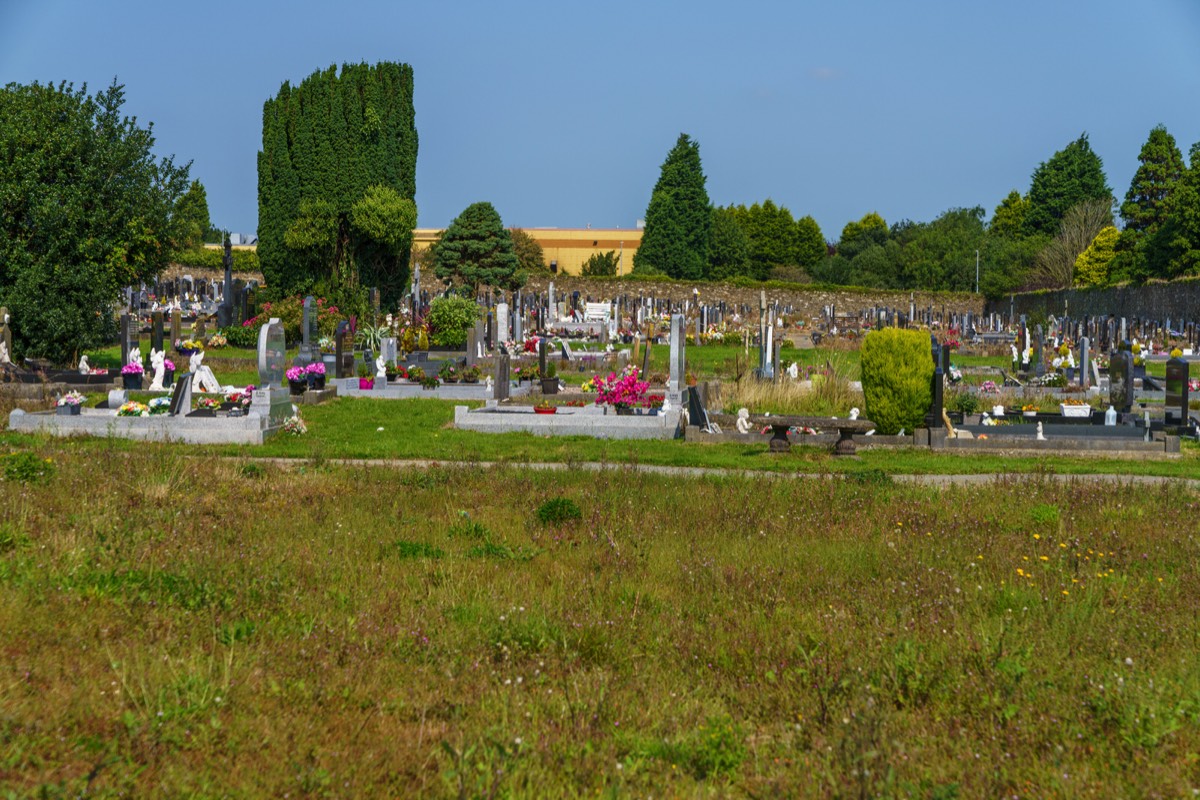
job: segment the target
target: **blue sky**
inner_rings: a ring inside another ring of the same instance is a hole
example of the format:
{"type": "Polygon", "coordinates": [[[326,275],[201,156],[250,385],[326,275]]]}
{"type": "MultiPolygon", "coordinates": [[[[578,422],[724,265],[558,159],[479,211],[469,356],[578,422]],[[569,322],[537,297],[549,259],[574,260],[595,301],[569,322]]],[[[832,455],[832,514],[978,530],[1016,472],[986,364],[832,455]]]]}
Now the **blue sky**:
{"type": "Polygon", "coordinates": [[[876,210],[888,220],[929,220],[950,207],[983,205],[989,214],[1010,189],[1027,190],[1034,168],[1086,130],[1118,197],[1128,189],[1141,146],[1154,124],[1165,124],[1184,151],[1200,137],[1200,3],[1195,0],[1012,0],[1002,3],[884,0],[768,2],[456,2],[84,2],[0,0],[0,83],[70,81],[98,91],[115,77],[127,87],[126,112],[155,124],[158,152],[193,161],[192,176],[205,183],[214,224],[247,233],[257,226],[256,154],[261,144],[261,106],[286,79],[295,83],[330,63],[396,61],[413,64],[419,148],[416,197],[421,227],[442,227],[473,201],[490,200],[508,225],[527,227],[631,227],[643,214],[663,159],[681,131],[698,140],[713,203],[750,203],[768,198],[817,220],[828,239],[836,240],[844,223],[876,210]]]}

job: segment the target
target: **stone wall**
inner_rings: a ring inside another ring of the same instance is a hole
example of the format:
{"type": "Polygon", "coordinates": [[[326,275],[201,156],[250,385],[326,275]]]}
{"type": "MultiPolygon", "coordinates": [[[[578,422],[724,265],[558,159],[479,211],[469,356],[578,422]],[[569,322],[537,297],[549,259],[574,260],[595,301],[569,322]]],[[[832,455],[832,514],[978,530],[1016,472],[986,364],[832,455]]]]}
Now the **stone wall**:
{"type": "MultiPolygon", "coordinates": [[[[982,295],[966,293],[948,293],[824,288],[766,289],[768,302],[793,307],[798,318],[812,320],[819,319],[824,307],[834,305],[839,315],[875,308],[890,308],[908,313],[911,298],[919,311],[933,306],[936,313],[981,313],[984,303],[982,295]]],[[[760,289],[740,287],[722,283],[591,280],[577,277],[536,275],[531,277],[524,289],[544,293],[550,281],[554,281],[556,295],[564,299],[577,289],[584,298],[589,295],[595,300],[610,300],[623,295],[633,298],[641,296],[680,301],[693,299],[693,289],[699,290],[699,302],[710,304],[725,302],[727,306],[745,305],[757,314],[760,289]]]]}
{"type": "Polygon", "coordinates": [[[1062,290],[1020,294],[987,304],[987,311],[999,313],[1007,319],[1011,309],[1017,316],[1039,314],[1061,316],[1065,313],[1076,320],[1084,316],[1099,317],[1151,318],[1157,320],[1196,320],[1200,315],[1200,278],[1169,282],[1153,283],[1142,286],[1123,286],[1103,288],[1062,290]]]}

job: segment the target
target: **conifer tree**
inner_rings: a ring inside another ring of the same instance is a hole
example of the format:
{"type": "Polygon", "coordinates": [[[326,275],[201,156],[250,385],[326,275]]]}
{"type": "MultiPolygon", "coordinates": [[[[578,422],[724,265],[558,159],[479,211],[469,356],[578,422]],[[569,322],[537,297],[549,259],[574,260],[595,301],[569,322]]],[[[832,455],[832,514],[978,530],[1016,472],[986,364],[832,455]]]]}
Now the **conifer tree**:
{"type": "Polygon", "coordinates": [[[647,208],[642,242],[634,256],[634,270],[638,272],[662,273],[674,278],[698,280],[705,274],[712,218],[711,207],[705,186],[698,144],[682,133],[662,165],[660,177],[654,188],[647,208]]]}
{"type": "Polygon", "coordinates": [[[1190,153],[1190,166],[1185,170],[1166,201],[1166,217],[1161,226],[1149,240],[1146,250],[1149,272],[1154,276],[1168,278],[1200,274],[1200,142],[1192,145],[1190,153]]]}
{"type": "Polygon", "coordinates": [[[708,268],[705,276],[710,280],[724,280],[734,277],[746,275],[749,269],[749,250],[747,238],[732,209],[728,208],[714,208],[710,234],[708,268]]]}
{"type": "Polygon", "coordinates": [[[513,247],[510,232],[504,228],[500,217],[490,202],[478,202],[469,206],[455,218],[434,247],[435,276],[447,282],[456,281],[470,287],[473,293],[483,286],[514,290],[525,284],[527,276],[521,268],[513,247]]]}
{"type": "Polygon", "coordinates": [[[379,286],[385,305],[394,304],[406,289],[412,230],[416,223],[415,182],[417,143],[413,104],[413,75],[411,66],[386,62],[370,66],[366,64],[335,66],[314,73],[295,88],[285,81],[278,95],[263,104],[263,146],[258,156],[259,182],[259,257],[267,284],[283,294],[323,287],[336,294],[361,295],[360,287],[379,286]]]}
{"type": "Polygon", "coordinates": [[[1183,157],[1174,139],[1164,126],[1160,125],[1152,129],[1139,154],[1140,165],[1133,178],[1120,211],[1126,229],[1143,233],[1152,234],[1162,223],[1166,216],[1165,202],[1171,189],[1180,178],[1185,168],[1183,157]]]}
{"type": "Polygon", "coordinates": [[[1028,198],[1029,203],[1024,223],[1024,234],[1029,235],[1055,235],[1068,210],[1087,200],[1106,199],[1112,203],[1112,192],[1107,184],[1101,159],[1091,148],[1085,132],[1077,139],[1043,163],[1034,172],[1028,198]]]}

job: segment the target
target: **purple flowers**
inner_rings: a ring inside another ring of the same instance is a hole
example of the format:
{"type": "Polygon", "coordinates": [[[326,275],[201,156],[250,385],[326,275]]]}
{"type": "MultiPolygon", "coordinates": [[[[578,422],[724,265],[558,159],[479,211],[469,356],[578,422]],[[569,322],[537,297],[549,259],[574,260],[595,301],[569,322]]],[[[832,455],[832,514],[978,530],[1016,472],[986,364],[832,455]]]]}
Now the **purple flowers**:
{"type": "Polygon", "coordinates": [[[143,374],[144,370],[143,366],[139,363],[129,363],[122,367],[121,372],[122,375],[138,375],[143,374]]]}

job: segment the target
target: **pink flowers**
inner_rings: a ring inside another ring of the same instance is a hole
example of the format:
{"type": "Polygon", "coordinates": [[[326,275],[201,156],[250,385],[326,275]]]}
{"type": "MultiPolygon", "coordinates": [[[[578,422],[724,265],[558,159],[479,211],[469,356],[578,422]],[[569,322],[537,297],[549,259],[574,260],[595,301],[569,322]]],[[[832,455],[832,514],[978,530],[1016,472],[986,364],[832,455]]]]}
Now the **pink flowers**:
{"type": "Polygon", "coordinates": [[[122,375],[141,375],[144,371],[143,366],[139,363],[133,362],[135,363],[129,363],[122,367],[121,372],[122,375]]]}
{"type": "Polygon", "coordinates": [[[635,366],[628,366],[619,376],[612,372],[605,378],[598,375],[594,377],[593,383],[598,393],[596,404],[601,405],[611,405],[617,408],[629,408],[644,405],[649,387],[649,383],[638,379],[639,371],[635,366]]]}

